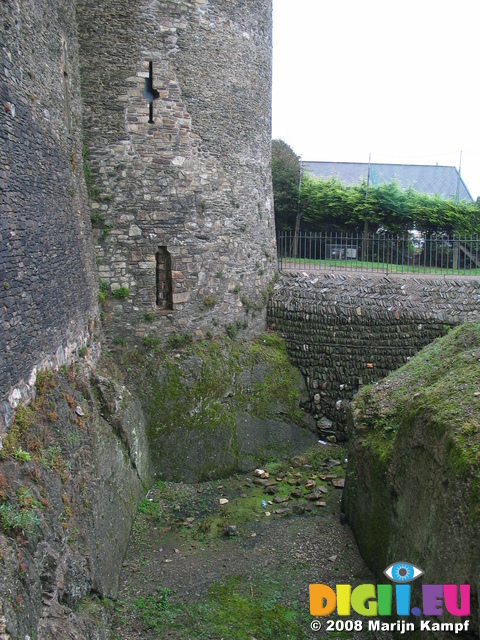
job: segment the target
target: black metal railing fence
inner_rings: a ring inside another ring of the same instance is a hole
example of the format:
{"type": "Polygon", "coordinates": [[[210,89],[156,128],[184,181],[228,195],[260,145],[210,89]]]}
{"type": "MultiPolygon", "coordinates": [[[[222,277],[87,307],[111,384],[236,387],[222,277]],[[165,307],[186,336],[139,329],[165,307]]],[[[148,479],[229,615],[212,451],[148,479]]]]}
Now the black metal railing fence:
{"type": "Polygon", "coordinates": [[[282,232],[277,239],[278,270],[303,270],[307,271],[326,270],[374,271],[386,273],[407,273],[449,275],[480,275],[480,249],[478,236],[422,235],[414,232],[402,235],[392,235],[380,233],[368,234],[339,234],[303,231],[296,234],[292,232],[282,232]]]}

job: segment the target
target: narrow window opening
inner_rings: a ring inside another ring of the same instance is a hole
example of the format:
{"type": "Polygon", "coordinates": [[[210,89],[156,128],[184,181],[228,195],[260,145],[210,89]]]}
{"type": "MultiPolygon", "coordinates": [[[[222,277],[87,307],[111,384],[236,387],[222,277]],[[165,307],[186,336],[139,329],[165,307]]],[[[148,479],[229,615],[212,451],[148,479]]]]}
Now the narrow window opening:
{"type": "Polygon", "coordinates": [[[158,308],[165,310],[173,310],[173,291],[172,280],[171,257],[166,247],[159,247],[156,256],[156,303],[158,308]]]}
{"type": "Polygon", "coordinates": [[[64,105],[64,113],[67,130],[68,134],[72,133],[71,119],[70,98],[70,91],[68,69],[68,51],[67,44],[66,40],[62,38],[62,57],[63,79],[64,105]]]}
{"type": "Polygon", "coordinates": [[[154,123],[153,116],[153,101],[159,98],[159,92],[153,88],[153,63],[151,60],[149,63],[149,76],[145,80],[145,84],[144,91],[142,95],[149,103],[149,118],[148,123],[152,124],[154,123]]]}

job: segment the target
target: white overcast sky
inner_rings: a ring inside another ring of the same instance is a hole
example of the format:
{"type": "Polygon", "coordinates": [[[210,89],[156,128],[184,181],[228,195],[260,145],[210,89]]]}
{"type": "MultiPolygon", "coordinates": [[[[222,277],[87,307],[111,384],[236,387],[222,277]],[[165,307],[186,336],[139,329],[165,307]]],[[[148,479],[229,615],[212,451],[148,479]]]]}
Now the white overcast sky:
{"type": "Polygon", "coordinates": [[[462,150],[462,176],[473,198],[480,196],[480,0],[273,0],[274,43],[273,48],[273,137],[286,141],[303,160],[368,162],[369,152],[373,162],[453,165],[458,168],[462,150]]]}

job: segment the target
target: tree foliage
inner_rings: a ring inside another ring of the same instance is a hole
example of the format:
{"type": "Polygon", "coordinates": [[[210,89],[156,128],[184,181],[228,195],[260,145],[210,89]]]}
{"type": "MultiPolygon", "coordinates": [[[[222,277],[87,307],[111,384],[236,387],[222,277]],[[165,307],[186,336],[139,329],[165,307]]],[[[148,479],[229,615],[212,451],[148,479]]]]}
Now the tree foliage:
{"type": "Polygon", "coordinates": [[[413,229],[429,235],[436,234],[477,235],[480,231],[480,201],[473,203],[445,199],[437,195],[432,196],[409,189],[405,191],[395,182],[373,186],[366,183],[348,186],[333,178],[327,180],[317,178],[308,173],[303,173],[300,180],[300,160],[292,148],[282,140],[272,140],[272,175],[275,216],[277,231],[294,230],[300,221],[303,229],[309,231],[323,231],[335,233],[362,233],[368,228],[369,233],[383,230],[388,233],[405,233],[413,229]]]}
{"type": "Polygon", "coordinates": [[[300,163],[299,158],[290,146],[282,140],[272,140],[272,177],[274,200],[274,206],[276,226],[278,231],[293,229],[298,208],[299,185],[300,171],[300,163]]]}
{"type": "Polygon", "coordinates": [[[454,200],[446,200],[437,195],[433,196],[416,192],[413,188],[403,191],[397,183],[382,184],[375,187],[369,186],[368,191],[366,182],[350,186],[344,185],[334,178],[327,180],[315,178],[307,174],[302,177],[300,200],[304,229],[312,231],[359,233],[363,232],[367,221],[369,232],[383,230],[389,233],[402,233],[414,229],[429,235],[436,233],[454,234],[478,234],[480,230],[480,207],[478,203],[467,203],[462,201],[457,204],[454,200]]]}

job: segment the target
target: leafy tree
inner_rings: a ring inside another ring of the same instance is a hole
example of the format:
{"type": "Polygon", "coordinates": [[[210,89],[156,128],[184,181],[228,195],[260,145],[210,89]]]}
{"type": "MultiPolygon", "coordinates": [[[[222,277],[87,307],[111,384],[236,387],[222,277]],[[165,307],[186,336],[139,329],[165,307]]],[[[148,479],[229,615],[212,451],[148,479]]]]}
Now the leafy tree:
{"type": "Polygon", "coordinates": [[[416,192],[412,188],[404,192],[397,183],[384,184],[369,188],[367,197],[366,183],[350,186],[345,185],[334,179],[324,180],[305,175],[302,180],[300,199],[305,230],[338,233],[362,233],[367,225],[370,232],[383,231],[390,233],[405,233],[414,228],[428,235],[437,234],[478,234],[480,230],[480,203],[469,203],[446,200],[437,195],[432,196],[416,192]]]}
{"type": "Polygon", "coordinates": [[[299,184],[300,180],[300,163],[299,158],[288,144],[282,140],[277,139],[272,141],[272,177],[274,200],[274,208],[276,225],[277,231],[282,231],[294,228],[298,209],[299,184]]]}

